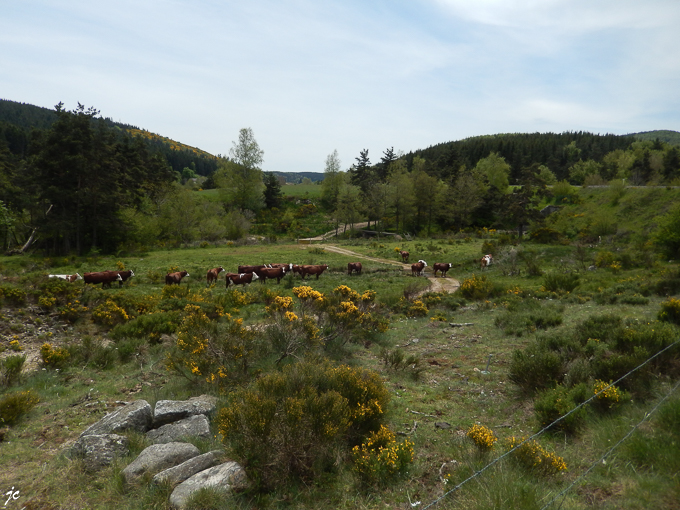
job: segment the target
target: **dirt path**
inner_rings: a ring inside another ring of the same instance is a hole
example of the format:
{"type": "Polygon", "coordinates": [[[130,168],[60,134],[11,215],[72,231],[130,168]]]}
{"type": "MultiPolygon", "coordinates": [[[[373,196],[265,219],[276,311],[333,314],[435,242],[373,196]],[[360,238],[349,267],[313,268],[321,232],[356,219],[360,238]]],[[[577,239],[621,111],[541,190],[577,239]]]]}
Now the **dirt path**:
{"type": "Polygon", "coordinates": [[[360,229],[364,228],[368,226],[368,222],[362,222],[360,223],[356,223],[352,225],[348,224],[339,225],[337,230],[332,230],[322,235],[311,238],[306,238],[300,239],[297,241],[310,243],[314,241],[323,241],[338,234],[341,234],[351,227],[356,229],[360,229]]]}
{"type": "MultiPolygon", "coordinates": [[[[411,272],[411,264],[406,264],[397,261],[386,259],[366,256],[347,249],[332,245],[322,244],[320,247],[328,251],[375,262],[387,264],[401,267],[404,271],[411,272]]],[[[460,282],[453,278],[445,278],[439,277],[435,278],[431,272],[424,274],[430,282],[429,292],[444,292],[451,293],[457,291],[460,286],[460,282]]],[[[429,266],[426,270],[430,270],[429,266]]]]}

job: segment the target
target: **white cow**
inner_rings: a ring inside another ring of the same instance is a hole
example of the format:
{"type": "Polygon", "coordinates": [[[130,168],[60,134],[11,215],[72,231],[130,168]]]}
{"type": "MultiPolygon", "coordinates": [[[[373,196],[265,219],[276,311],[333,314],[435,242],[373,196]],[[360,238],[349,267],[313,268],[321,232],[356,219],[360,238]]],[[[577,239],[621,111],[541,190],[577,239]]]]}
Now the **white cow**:
{"type": "Polygon", "coordinates": [[[62,279],[71,282],[73,282],[77,280],[81,280],[84,278],[78,273],[77,273],[73,275],[48,275],[49,278],[53,278],[62,279]]]}
{"type": "Polygon", "coordinates": [[[493,261],[493,258],[491,254],[487,254],[482,257],[480,263],[480,269],[484,270],[483,269],[491,265],[493,261]]]}

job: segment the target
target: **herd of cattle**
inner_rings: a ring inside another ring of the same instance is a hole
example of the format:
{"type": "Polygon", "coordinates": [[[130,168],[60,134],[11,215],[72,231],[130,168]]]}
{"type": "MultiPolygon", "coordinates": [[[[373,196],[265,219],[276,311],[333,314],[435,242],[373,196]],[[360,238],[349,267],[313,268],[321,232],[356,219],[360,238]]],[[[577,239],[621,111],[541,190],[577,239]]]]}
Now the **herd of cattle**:
{"type": "MultiPolygon", "coordinates": [[[[309,275],[315,275],[317,280],[322,273],[328,268],[328,264],[318,265],[298,265],[290,263],[282,264],[244,265],[238,266],[238,273],[225,272],[226,286],[251,284],[255,279],[263,283],[268,279],[276,279],[278,284],[287,273],[299,274],[303,280],[309,275]]],[[[110,287],[113,282],[117,281],[120,286],[131,277],[135,276],[133,270],[107,271],[84,273],[83,277],[77,273],[73,275],[49,275],[49,278],[57,278],[72,282],[79,280],[83,280],[85,284],[97,284],[101,283],[103,288],[110,287]]],[[[184,277],[190,276],[187,270],[165,274],[165,285],[179,285],[184,277]]],[[[206,278],[206,286],[216,283],[221,272],[226,271],[222,266],[208,270],[206,278]]],[[[422,276],[427,263],[422,259],[411,265],[412,276],[422,276]]],[[[453,266],[449,263],[435,263],[433,267],[434,274],[437,278],[437,272],[441,272],[441,277],[445,277],[448,270],[453,266]]],[[[348,275],[362,274],[362,264],[358,262],[349,262],[348,267],[348,275]]],[[[486,254],[480,261],[480,269],[488,268],[493,262],[492,254],[486,254]]],[[[409,252],[401,251],[402,261],[408,261],[409,252]]]]}

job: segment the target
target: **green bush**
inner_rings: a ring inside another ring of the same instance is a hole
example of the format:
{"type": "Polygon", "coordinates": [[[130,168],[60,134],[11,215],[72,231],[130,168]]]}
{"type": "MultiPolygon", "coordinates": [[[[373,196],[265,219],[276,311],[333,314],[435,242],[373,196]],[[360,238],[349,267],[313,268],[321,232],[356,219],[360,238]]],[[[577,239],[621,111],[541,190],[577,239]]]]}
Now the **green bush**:
{"type": "Polygon", "coordinates": [[[579,284],[580,276],[573,273],[559,273],[553,272],[544,275],[542,286],[546,291],[555,292],[572,292],[579,284]]]}
{"type": "Polygon", "coordinates": [[[414,454],[413,443],[407,439],[402,442],[397,442],[395,434],[382,425],[379,431],[371,433],[360,446],[358,445],[353,448],[354,469],[364,484],[386,483],[399,474],[404,473],[413,460],[414,454]]]}
{"type": "Polygon", "coordinates": [[[64,368],[70,359],[71,354],[70,354],[69,350],[63,347],[55,348],[49,343],[44,343],[40,349],[41,358],[44,365],[48,368],[64,368]]]}
{"type": "Polygon", "coordinates": [[[478,276],[473,273],[472,277],[464,280],[461,285],[460,290],[461,295],[465,298],[473,300],[484,300],[496,296],[501,295],[503,291],[502,287],[494,284],[494,283],[487,279],[486,275],[478,276]]]}
{"type": "Polygon", "coordinates": [[[596,254],[595,261],[595,267],[601,268],[610,267],[615,261],[614,254],[607,250],[601,250],[596,254]]]}
{"type": "Polygon", "coordinates": [[[20,418],[31,410],[39,401],[38,397],[31,391],[16,392],[7,394],[0,399],[0,425],[11,425],[17,422],[20,418]]]}
{"type": "Polygon", "coordinates": [[[596,339],[605,342],[615,339],[622,334],[623,326],[622,319],[616,315],[606,314],[604,315],[592,316],[588,318],[583,322],[577,325],[574,331],[576,338],[582,345],[586,345],[589,339],[596,339]]]}
{"type": "Polygon", "coordinates": [[[14,384],[19,380],[23,366],[26,360],[26,355],[10,355],[0,361],[0,386],[8,387],[14,384]]]}
{"type": "Polygon", "coordinates": [[[4,299],[7,302],[15,306],[19,306],[25,304],[26,297],[26,293],[23,289],[15,287],[11,285],[7,284],[2,284],[0,287],[0,298],[4,299]]]}
{"type": "Polygon", "coordinates": [[[220,411],[217,420],[219,430],[232,453],[244,466],[256,487],[263,489],[281,486],[292,480],[313,480],[325,471],[332,469],[338,460],[348,455],[351,448],[372,432],[379,431],[390,396],[379,375],[370,371],[342,366],[332,366],[328,361],[318,362],[304,362],[286,366],[283,371],[266,375],[258,379],[251,387],[233,393],[229,405],[220,411]]]}
{"type": "Polygon", "coordinates": [[[168,311],[142,315],[125,323],[117,324],[110,332],[112,339],[117,340],[125,338],[147,338],[151,344],[159,343],[161,335],[171,335],[176,332],[180,318],[180,313],[177,311],[168,311]]]}
{"type": "Polygon", "coordinates": [[[542,389],[553,387],[562,380],[564,369],[564,364],[562,359],[559,354],[553,351],[542,348],[537,343],[532,343],[526,349],[516,350],[513,353],[509,371],[509,379],[518,386],[526,393],[530,394],[542,389]]]}
{"type": "MultiPolygon", "coordinates": [[[[584,402],[591,396],[588,385],[584,384],[580,384],[569,389],[564,386],[559,385],[554,388],[546,390],[537,396],[534,405],[534,409],[536,417],[541,427],[546,427],[561,417],[566,415],[580,404],[584,402]]],[[[586,410],[585,406],[573,412],[557,423],[551,426],[549,430],[554,431],[562,431],[569,434],[576,434],[584,424],[586,416],[586,410]]]]}

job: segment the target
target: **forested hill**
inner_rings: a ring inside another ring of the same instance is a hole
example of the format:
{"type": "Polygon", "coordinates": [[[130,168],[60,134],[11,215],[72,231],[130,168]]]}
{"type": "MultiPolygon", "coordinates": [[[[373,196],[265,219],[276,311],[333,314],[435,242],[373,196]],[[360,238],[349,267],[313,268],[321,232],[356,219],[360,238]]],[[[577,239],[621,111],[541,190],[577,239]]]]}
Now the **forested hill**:
{"type": "MultiPolygon", "coordinates": [[[[0,99],[0,141],[4,140],[11,153],[23,158],[28,153],[31,134],[33,130],[43,131],[49,129],[57,119],[56,110],[4,99],[0,99]]],[[[156,134],[144,130],[132,125],[115,122],[109,118],[103,118],[107,125],[119,132],[142,138],[146,144],[153,152],[162,154],[175,172],[182,173],[183,168],[190,168],[200,175],[211,175],[217,167],[217,158],[209,153],[156,134]]]]}
{"type": "Polygon", "coordinates": [[[563,133],[500,134],[474,137],[452,142],[438,144],[406,155],[409,166],[414,157],[421,157],[428,161],[434,171],[444,178],[456,173],[462,165],[472,169],[479,160],[494,152],[503,157],[511,167],[511,179],[519,179],[521,172],[532,165],[547,165],[559,181],[568,178],[570,166],[578,159],[601,161],[605,155],[617,149],[627,150],[636,139],[633,135],[600,135],[584,132],[567,132],[563,133]]]}

